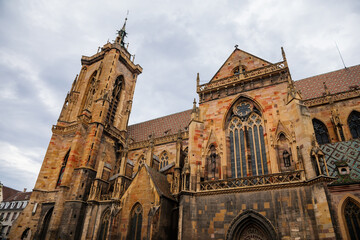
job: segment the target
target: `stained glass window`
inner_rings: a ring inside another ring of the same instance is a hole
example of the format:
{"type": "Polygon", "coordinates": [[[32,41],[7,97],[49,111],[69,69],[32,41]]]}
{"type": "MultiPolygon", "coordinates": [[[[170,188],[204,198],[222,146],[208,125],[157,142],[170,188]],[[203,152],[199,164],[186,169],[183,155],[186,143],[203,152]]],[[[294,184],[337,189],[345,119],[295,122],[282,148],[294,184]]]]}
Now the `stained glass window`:
{"type": "Polygon", "coordinates": [[[70,149],[66,154],[65,156],[61,167],[60,172],[56,186],[60,186],[62,181],[63,176],[66,166],[70,151],[70,149]]]}
{"type": "Polygon", "coordinates": [[[319,144],[323,144],[330,143],[328,132],[327,128],[324,123],[317,119],[314,119],[312,120],[315,134],[316,139],[318,143],[319,144]]]}
{"type": "Polygon", "coordinates": [[[356,111],[352,111],[348,118],[348,125],[353,139],[360,138],[360,113],[356,111]]]}
{"type": "Polygon", "coordinates": [[[265,144],[264,138],[262,118],[256,108],[249,102],[244,101],[234,107],[234,113],[230,120],[228,127],[230,144],[230,158],[232,177],[237,178],[253,175],[263,175],[268,173],[265,144]]]}

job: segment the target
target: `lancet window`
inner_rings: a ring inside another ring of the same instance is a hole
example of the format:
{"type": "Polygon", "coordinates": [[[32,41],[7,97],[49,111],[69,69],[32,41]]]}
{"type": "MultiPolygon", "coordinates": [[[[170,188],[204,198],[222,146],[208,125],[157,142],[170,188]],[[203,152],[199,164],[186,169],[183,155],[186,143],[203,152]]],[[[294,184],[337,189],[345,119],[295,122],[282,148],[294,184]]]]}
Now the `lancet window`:
{"type": "Polygon", "coordinates": [[[120,76],[115,80],[114,87],[112,94],[112,100],[111,100],[107,116],[107,119],[106,119],[109,124],[113,124],[114,122],[117,109],[119,101],[120,101],[121,91],[124,79],[123,76],[120,76]]]}
{"type": "Polygon", "coordinates": [[[165,151],[161,154],[160,159],[160,169],[161,169],[166,166],[167,166],[169,162],[169,158],[167,152],[165,151]]]}
{"type": "Polygon", "coordinates": [[[312,121],[314,129],[316,139],[318,143],[319,144],[323,144],[330,143],[329,136],[327,128],[324,123],[319,120],[314,118],[312,121]]]}
{"type": "Polygon", "coordinates": [[[348,125],[353,139],[358,138],[360,138],[360,113],[356,111],[352,111],[348,118],[348,125]]]}
{"type": "Polygon", "coordinates": [[[132,240],[140,240],[141,238],[142,221],[142,217],[143,213],[141,205],[138,202],[133,208],[132,212],[131,213],[130,221],[128,230],[129,230],[127,239],[132,240]]]}
{"type": "Polygon", "coordinates": [[[230,145],[230,156],[232,177],[237,178],[255,175],[261,175],[268,174],[268,170],[264,136],[263,120],[260,112],[254,105],[254,104],[248,101],[242,101],[233,107],[233,112],[228,125],[230,145]]]}
{"type": "Polygon", "coordinates": [[[344,208],[344,215],[346,222],[348,233],[350,237],[350,239],[359,239],[358,236],[360,236],[360,209],[358,205],[351,199],[349,199],[346,204],[344,208]]]}
{"type": "Polygon", "coordinates": [[[60,186],[62,181],[63,176],[66,166],[70,151],[70,149],[66,154],[63,161],[60,171],[58,179],[56,186],[60,186]]]}
{"type": "Polygon", "coordinates": [[[106,211],[103,215],[100,228],[100,231],[98,236],[98,240],[103,240],[107,239],[108,227],[109,227],[110,217],[110,211],[106,211]]]}

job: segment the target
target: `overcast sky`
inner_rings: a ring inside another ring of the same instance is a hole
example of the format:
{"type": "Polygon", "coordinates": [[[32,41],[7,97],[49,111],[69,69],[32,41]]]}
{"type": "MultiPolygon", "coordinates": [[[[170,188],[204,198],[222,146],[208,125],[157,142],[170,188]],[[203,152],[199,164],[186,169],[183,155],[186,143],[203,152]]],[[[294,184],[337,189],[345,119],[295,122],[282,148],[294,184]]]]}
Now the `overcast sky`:
{"type": "Polygon", "coordinates": [[[130,122],[131,124],[189,109],[195,96],[196,74],[199,71],[202,84],[208,82],[234,49],[236,44],[242,49],[271,62],[282,61],[280,46],[285,48],[292,76],[295,80],[343,68],[335,43],[337,43],[347,66],[360,65],[360,0],[292,1],[272,1],[268,0],[234,1],[140,1],[136,0],[110,1],[93,1],[53,0],[35,1],[0,0],[0,150],[0,180],[4,185],[20,190],[24,188],[32,189],[34,185],[51,136],[51,126],[56,123],[65,97],[81,67],[80,60],[82,55],[90,56],[96,53],[99,46],[115,39],[116,31],[120,29],[129,10],[127,26],[129,51],[136,56],[135,61],[145,69],[138,79],[130,122]]]}

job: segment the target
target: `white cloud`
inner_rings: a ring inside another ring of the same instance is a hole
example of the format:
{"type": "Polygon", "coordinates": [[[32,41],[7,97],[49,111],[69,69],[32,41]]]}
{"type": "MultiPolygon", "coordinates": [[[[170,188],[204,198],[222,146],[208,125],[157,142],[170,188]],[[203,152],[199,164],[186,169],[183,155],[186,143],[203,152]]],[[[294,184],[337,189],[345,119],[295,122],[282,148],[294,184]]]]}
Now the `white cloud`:
{"type": "Polygon", "coordinates": [[[13,179],[19,181],[16,183],[11,183],[17,186],[17,189],[21,189],[25,187],[29,189],[33,188],[35,181],[40,169],[41,165],[39,160],[43,158],[45,153],[45,149],[41,148],[20,148],[17,146],[10,144],[6,142],[0,141],[0,155],[1,173],[1,177],[0,181],[6,185],[8,179],[13,179]]]}
{"type": "MultiPolygon", "coordinates": [[[[310,0],[298,1],[273,0],[223,1],[171,1],[167,0],[147,1],[99,1],[93,0],[81,1],[50,1],[40,0],[18,1],[1,1],[0,16],[0,84],[2,91],[0,95],[0,125],[2,150],[8,154],[13,153],[25,162],[42,161],[44,151],[51,134],[50,128],[55,122],[75,75],[79,72],[81,55],[94,55],[98,47],[115,38],[116,31],[122,26],[127,10],[130,10],[127,26],[128,33],[129,51],[136,56],[136,60],[144,69],[137,82],[130,122],[134,123],[192,108],[192,99],[196,96],[195,87],[196,72],[200,73],[201,82],[208,82],[233,50],[236,43],[244,50],[272,62],[281,61],[280,47],[284,45],[293,78],[298,79],[342,68],[342,64],[334,43],[336,41],[348,66],[359,64],[360,32],[357,25],[360,21],[360,5],[358,0],[341,1],[333,0],[325,1],[310,0]],[[38,150],[41,154],[34,156],[38,150]]],[[[27,184],[25,180],[11,178],[24,170],[23,166],[1,159],[0,164],[11,167],[7,173],[9,184],[27,184]]],[[[32,170],[24,173],[37,176],[32,170]]],[[[12,155],[5,155],[8,160],[12,155]]],[[[4,170],[0,170],[1,178],[4,170]]]]}

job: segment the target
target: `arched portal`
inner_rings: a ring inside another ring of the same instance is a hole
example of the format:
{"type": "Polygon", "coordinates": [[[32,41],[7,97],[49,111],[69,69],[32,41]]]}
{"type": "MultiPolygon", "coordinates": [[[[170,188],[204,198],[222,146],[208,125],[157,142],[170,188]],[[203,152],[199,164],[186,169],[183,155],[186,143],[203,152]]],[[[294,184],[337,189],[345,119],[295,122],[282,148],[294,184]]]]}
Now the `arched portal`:
{"type": "Polygon", "coordinates": [[[45,216],[43,221],[42,228],[40,235],[40,240],[45,240],[46,238],[46,234],[47,234],[50,223],[50,222],[52,215],[53,211],[53,207],[49,209],[45,216]]]}
{"type": "Polygon", "coordinates": [[[226,240],[270,240],[277,239],[276,233],[273,226],[271,225],[270,221],[260,214],[252,210],[247,210],[236,217],[231,223],[226,236],[226,240]]]}

